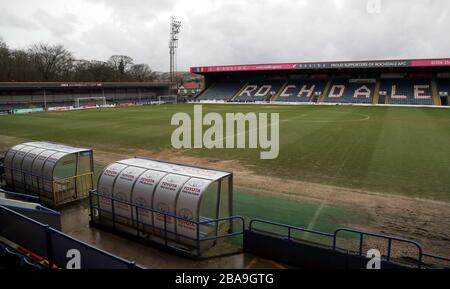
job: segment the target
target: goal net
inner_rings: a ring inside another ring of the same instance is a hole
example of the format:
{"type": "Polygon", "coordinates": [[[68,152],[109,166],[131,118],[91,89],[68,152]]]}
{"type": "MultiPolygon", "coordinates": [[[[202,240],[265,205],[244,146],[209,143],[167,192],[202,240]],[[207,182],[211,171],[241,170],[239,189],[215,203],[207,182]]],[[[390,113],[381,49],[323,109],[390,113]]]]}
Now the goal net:
{"type": "Polygon", "coordinates": [[[175,95],[168,95],[164,96],[159,96],[158,99],[158,103],[161,104],[165,104],[167,103],[172,104],[176,104],[178,100],[177,96],[175,95]]]}
{"type": "Polygon", "coordinates": [[[79,98],[75,98],[75,108],[95,107],[105,107],[106,105],[106,97],[77,97],[79,98]]]}

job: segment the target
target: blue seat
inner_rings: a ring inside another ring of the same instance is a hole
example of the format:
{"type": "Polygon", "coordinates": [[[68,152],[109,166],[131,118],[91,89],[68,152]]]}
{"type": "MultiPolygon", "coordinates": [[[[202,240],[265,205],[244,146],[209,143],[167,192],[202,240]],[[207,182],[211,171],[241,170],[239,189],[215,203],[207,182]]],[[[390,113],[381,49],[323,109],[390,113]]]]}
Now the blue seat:
{"type": "Polygon", "coordinates": [[[319,80],[305,79],[303,80],[290,80],[277,99],[278,102],[302,102],[306,103],[311,102],[316,102],[318,98],[317,94],[322,93],[324,89],[326,84],[326,80],[319,80]]]}
{"type": "Polygon", "coordinates": [[[208,100],[225,101],[229,100],[242,88],[245,83],[242,81],[226,81],[222,82],[217,82],[213,84],[209,87],[200,95],[199,100],[208,100]]]}
{"type": "Polygon", "coordinates": [[[375,83],[352,83],[348,80],[333,80],[327,95],[324,100],[324,102],[329,103],[344,103],[349,104],[353,103],[360,104],[372,104],[373,98],[375,91],[375,83]]]}
{"type": "Polygon", "coordinates": [[[431,80],[413,79],[382,79],[381,84],[380,91],[385,91],[387,96],[389,99],[389,104],[404,105],[433,105],[432,93],[431,84],[431,80]],[[420,89],[423,91],[424,98],[415,98],[415,87],[419,85],[424,87],[420,89]]]}
{"type": "MultiPolygon", "coordinates": [[[[448,96],[450,96],[450,79],[438,79],[437,82],[438,89],[438,93],[446,93],[447,95],[447,99],[449,99],[448,96]]],[[[450,105],[450,101],[447,101],[447,105],[450,105]]]]}
{"type": "Polygon", "coordinates": [[[253,81],[248,84],[240,93],[240,94],[236,96],[235,101],[242,102],[246,102],[267,101],[271,99],[271,98],[279,92],[285,82],[284,80],[268,80],[266,81],[253,81]]]}

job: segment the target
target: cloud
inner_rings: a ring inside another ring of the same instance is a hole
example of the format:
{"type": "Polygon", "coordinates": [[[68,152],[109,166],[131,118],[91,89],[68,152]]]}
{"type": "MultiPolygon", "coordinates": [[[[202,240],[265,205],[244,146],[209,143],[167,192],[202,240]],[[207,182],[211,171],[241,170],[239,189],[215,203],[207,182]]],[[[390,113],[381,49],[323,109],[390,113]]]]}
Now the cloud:
{"type": "Polygon", "coordinates": [[[124,25],[135,24],[139,24],[143,22],[148,22],[158,18],[162,16],[162,14],[170,13],[174,8],[177,2],[176,0],[87,0],[88,2],[95,3],[101,3],[106,6],[110,8],[114,11],[114,21],[120,21],[124,25]]]}
{"type": "MultiPolygon", "coordinates": [[[[77,57],[87,59],[106,59],[113,54],[125,54],[134,58],[136,62],[148,63],[154,70],[168,71],[169,16],[174,15],[182,22],[178,53],[178,67],[186,71],[189,66],[250,63],[400,58],[446,57],[450,48],[450,41],[447,30],[450,25],[450,2],[445,0],[324,0],[320,1],[300,0],[193,0],[189,1],[177,0],[81,0],[76,5],[68,0],[43,0],[27,6],[32,16],[28,18],[20,12],[14,14],[16,21],[9,21],[10,25],[31,30],[29,39],[35,41],[41,39],[66,45],[77,57]],[[39,31],[34,31],[36,24],[30,25],[34,21],[39,22],[39,31]],[[21,24],[16,19],[30,19],[21,24]],[[55,8],[56,3],[64,3],[55,8]]],[[[10,47],[9,39],[15,39],[12,30],[0,28],[0,32],[10,47]]],[[[22,11],[14,6],[23,0],[4,2],[9,11],[22,11]]]]}
{"type": "Polygon", "coordinates": [[[71,13],[65,13],[62,15],[55,16],[47,12],[42,9],[38,9],[33,15],[34,19],[53,34],[55,37],[59,37],[63,38],[72,33],[76,31],[76,26],[79,22],[76,15],[71,13]]]}
{"type": "Polygon", "coordinates": [[[11,13],[4,9],[0,9],[0,26],[17,29],[31,30],[35,30],[38,29],[37,24],[34,22],[20,17],[11,13]]]}

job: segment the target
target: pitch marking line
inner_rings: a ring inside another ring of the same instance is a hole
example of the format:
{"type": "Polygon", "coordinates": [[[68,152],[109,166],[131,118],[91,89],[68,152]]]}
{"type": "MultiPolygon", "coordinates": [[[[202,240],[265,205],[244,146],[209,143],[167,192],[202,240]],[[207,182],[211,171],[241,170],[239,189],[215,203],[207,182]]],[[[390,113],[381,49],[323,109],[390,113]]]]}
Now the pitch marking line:
{"type": "Polygon", "coordinates": [[[254,267],[258,261],[258,257],[254,257],[247,265],[246,267],[245,265],[245,269],[250,269],[254,267]]]}
{"type": "MultiPolygon", "coordinates": [[[[307,228],[309,230],[313,230],[320,215],[324,208],[327,204],[328,203],[330,198],[334,193],[335,192],[330,192],[327,198],[321,202],[320,206],[317,209],[307,228]]],[[[362,139],[363,138],[359,138],[357,144],[351,147],[350,148],[347,152],[344,159],[336,172],[333,177],[334,179],[341,172],[349,158],[350,158],[352,152],[354,148],[358,146],[362,139]]],[[[307,232],[304,235],[305,238],[311,234],[307,232]]],[[[331,181],[327,184],[331,186],[331,181]]]]}
{"type": "MultiPolygon", "coordinates": [[[[349,113],[349,115],[357,115],[363,117],[359,119],[340,120],[312,120],[304,119],[306,120],[301,119],[297,120],[301,122],[320,123],[341,122],[358,122],[367,121],[371,119],[371,118],[369,115],[357,113],[349,113]]],[[[303,115],[301,116],[310,116],[311,114],[312,113],[303,115]]],[[[341,113],[339,112],[332,112],[335,113],[341,113]]],[[[348,113],[344,113],[342,114],[346,114],[348,113]]]]}

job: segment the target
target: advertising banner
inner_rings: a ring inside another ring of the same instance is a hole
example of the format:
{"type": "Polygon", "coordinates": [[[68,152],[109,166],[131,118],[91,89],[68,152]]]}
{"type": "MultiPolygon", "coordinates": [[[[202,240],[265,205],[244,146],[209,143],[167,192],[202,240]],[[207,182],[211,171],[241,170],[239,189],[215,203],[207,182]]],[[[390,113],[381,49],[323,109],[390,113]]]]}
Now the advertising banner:
{"type": "Polygon", "coordinates": [[[444,66],[450,66],[450,59],[434,59],[432,60],[415,60],[411,61],[411,66],[416,67],[421,67],[419,66],[425,67],[444,66]]]}
{"type": "Polygon", "coordinates": [[[178,234],[192,238],[197,238],[197,227],[195,223],[189,221],[199,221],[200,202],[202,194],[205,192],[211,183],[212,182],[202,179],[198,179],[192,178],[185,184],[180,193],[178,198],[177,205],[177,215],[184,219],[177,219],[177,232],[178,234]]]}
{"type": "MultiPolygon", "coordinates": [[[[141,207],[144,207],[152,209],[153,199],[155,189],[163,177],[167,175],[166,173],[158,171],[150,170],[146,170],[138,179],[133,189],[132,196],[132,203],[137,205],[141,207]]],[[[153,227],[153,214],[150,210],[138,209],[138,219],[140,223],[149,225],[153,227]]]]}
{"type": "Polygon", "coordinates": [[[210,66],[202,67],[191,67],[191,73],[203,73],[226,72],[257,71],[284,70],[311,70],[336,69],[371,68],[386,68],[409,67],[417,67],[450,66],[450,59],[430,59],[428,60],[385,60],[363,61],[342,61],[320,62],[287,63],[279,64],[263,64],[241,65],[210,66]]]}
{"type": "Polygon", "coordinates": [[[73,108],[73,106],[65,106],[61,107],[50,107],[46,110],[51,111],[65,111],[72,110],[73,108]]]}
{"type": "Polygon", "coordinates": [[[113,196],[113,189],[114,183],[117,177],[127,166],[122,164],[114,163],[107,167],[103,172],[98,182],[98,194],[100,195],[99,200],[99,208],[104,211],[108,212],[112,212],[112,203],[110,198],[113,196]],[[102,195],[107,198],[101,198],[102,195]]]}
{"type": "MultiPolygon", "coordinates": [[[[187,181],[188,181],[189,177],[172,174],[169,174],[162,179],[158,185],[155,192],[153,203],[153,208],[158,211],[175,215],[176,205],[176,199],[180,190],[187,181]]],[[[166,228],[168,231],[175,232],[175,220],[171,217],[167,215],[165,220],[163,214],[155,213],[154,220],[154,226],[162,229],[166,228]]]]}
{"type": "Polygon", "coordinates": [[[113,197],[118,200],[126,202],[126,203],[116,202],[114,203],[114,207],[116,215],[125,218],[125,222],[132,220],[132,210],[130,205],[126,204],[127,203],[131,203],[132,195],[131,197],[132,189],[134,184],[138,178],[145,170],[145,169],[130,166],[125,169],[120,173],[116,179],[113,191],[113,197]]]}
{"type": "Polygon", "coordinates": [[[41,112],[45,110],[42,108],[29,108],[25,109],[14,109],[13,112],[15,114],[24,114],[26,113],[41,112]]]}

